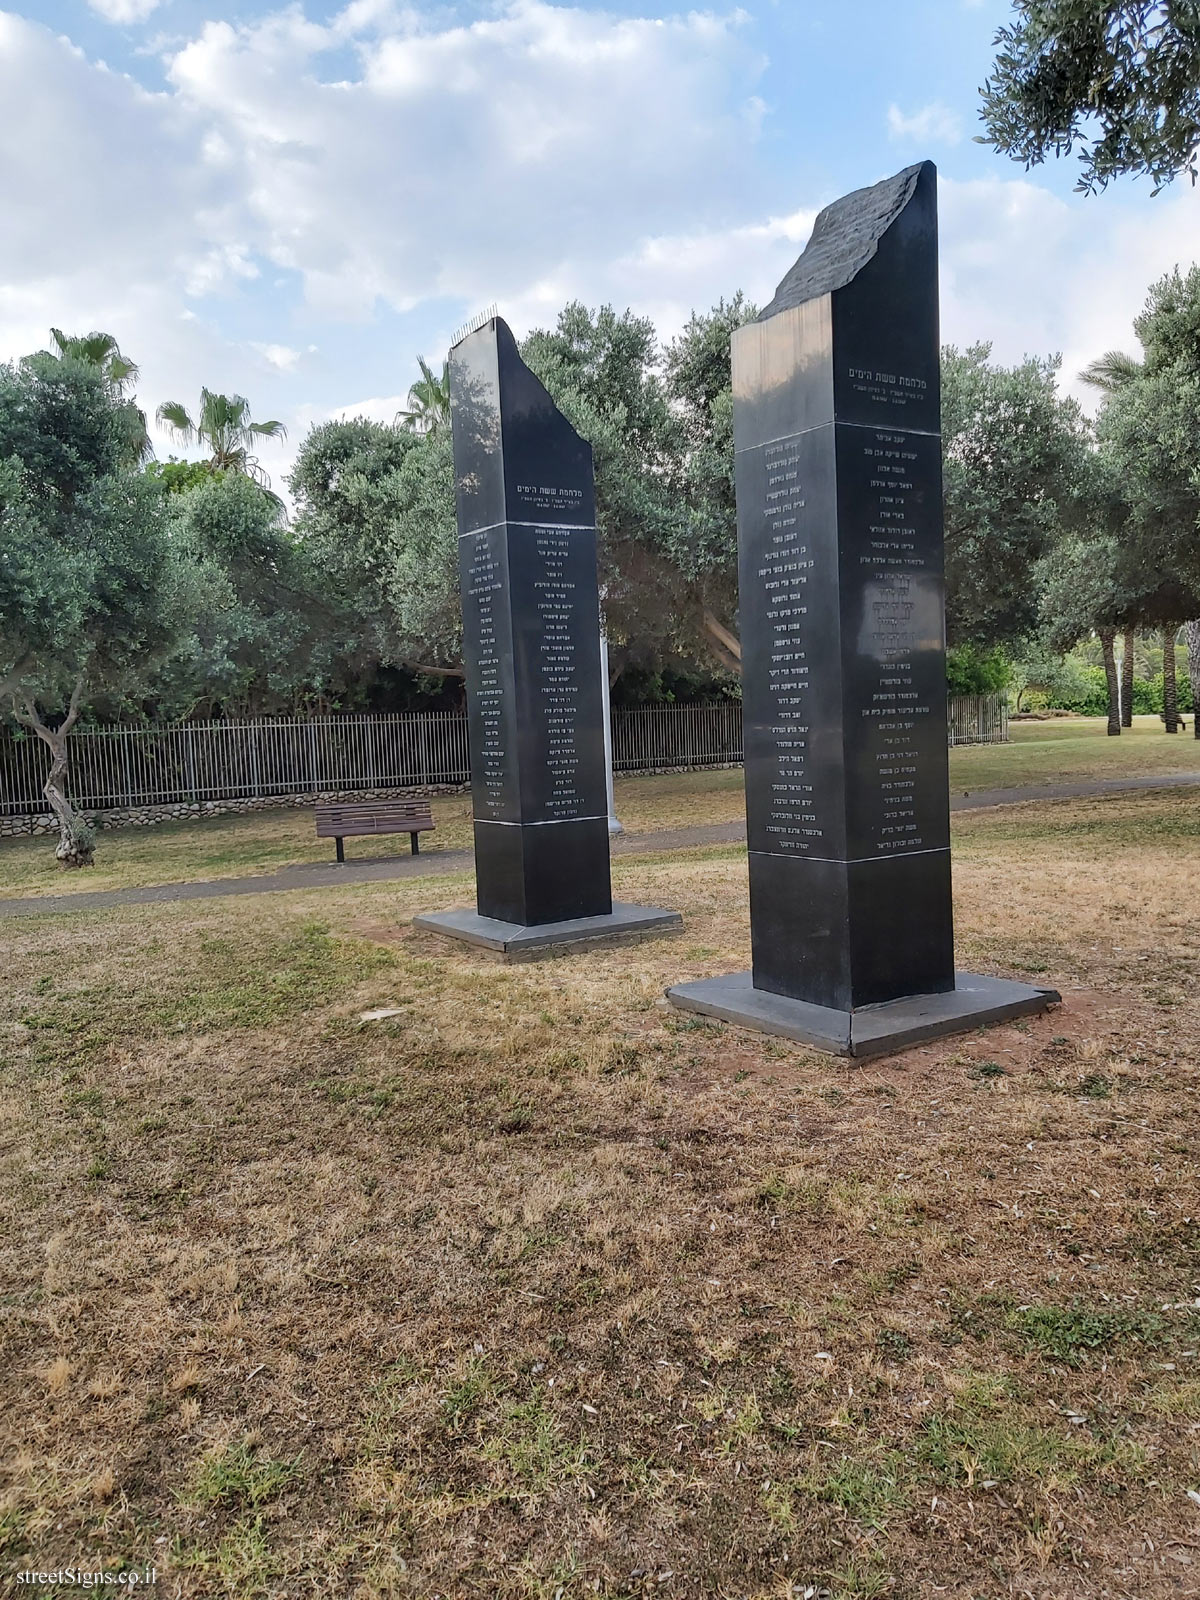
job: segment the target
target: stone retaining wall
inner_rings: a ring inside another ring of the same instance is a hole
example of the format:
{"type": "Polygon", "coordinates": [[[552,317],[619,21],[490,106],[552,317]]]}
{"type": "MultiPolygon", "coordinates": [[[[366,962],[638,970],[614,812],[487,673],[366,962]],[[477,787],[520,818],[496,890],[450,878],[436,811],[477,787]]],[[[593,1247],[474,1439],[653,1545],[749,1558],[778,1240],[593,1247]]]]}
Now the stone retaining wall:
{"type": "MultiPolygon", "coordinates": [[[[92,826],[100,830],[132,826],[153,826],[166,822],[245,813],[267,809],[312,807],[319,801],[356,801],[468,793],[469,785],[431,785],[419,787],[342,791],[225,799],[191,803],[155,804],[81,813],[92,826]]],[[[0,818],[0,837],[26,837],[58,834],[58,823],[52,812],[0,818]]]]}

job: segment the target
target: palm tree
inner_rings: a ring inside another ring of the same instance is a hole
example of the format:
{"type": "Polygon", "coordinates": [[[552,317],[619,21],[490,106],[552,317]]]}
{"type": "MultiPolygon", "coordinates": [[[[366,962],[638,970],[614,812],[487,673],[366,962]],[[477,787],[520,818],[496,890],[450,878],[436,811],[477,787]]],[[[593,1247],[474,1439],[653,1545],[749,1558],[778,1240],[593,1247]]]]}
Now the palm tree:
{"type": "Polygon", "coordinates": [[[122,354],[115,336],[97,331],[84,336],[67,336],[59,328],[50,329],[59,357],[73,357],[98,370],[117,391],[123,393],[127,384],[135,380],[139,374],[138,366],[122,354]]]}
{"type": "Polygon", "coordinates": [[[400,411],[396,419],[397,424],[413,432],[428,433],[450,421],[449,362],[444,362],[440,379],[421,355],[417,357],[422,376],[409,390],[407,398],[409,409],[400,411]]]}
{"type": "Polygon", "coordinates": [[[1188,674],[1192,690],[1193,712],[1193,731],[1195,739],[1200,739],[1200,679],[1200,621],[1193,620],[1185,623],[1184,628],[1187,651],[1188,674]]]}
{"type": "Polygon", "coordinates": [[[94,369],[103,379],[117,401],[121,403],[128,426],[127,452],[132,464],[139,464],[154,455],[147,427],[145,413],[131,400],[126,398],[126,388],[139,377],[139,366],[121,353],[116,337],[98,330],[83,336],[69,336],[57,328],[50,328],[58,359],[73,358],[94,369]]]}
{"type": "MultiPolygon", "coordinates": [[[[1127,386],[1142,372],[1142,364],[1137,358],[1114,348],[1094,360],[1078,374],[1082,381],[1110,396],[1127,386]]],[[[1132,728],[1132,712],[1135,632],[1131,629],[1125,629],[1123,639],[1123,650],[1120,674],[1120,726],[1132,728]]],[[[1166,668],[1164,668],[1164,685],[1166,680],[1166,668]]],[[[1167,731],[1173,731],[1169,722],[1167,731]]]]}
{"type": "Polygon", "coordinates": [[[281,421],[251,422],[248,399],[240,396],[219,394],[202,387],[200,409],[195,421],[180,402],[165,402],[157,409],[157,418],[185,443],[194,443],[210,450],[209,464],[214,470],[236,472],[248,476],[265,489],[269,489],[270,479],[251,452],[251,448],[259,438],[286,438],[286,428],[281,421]]]}

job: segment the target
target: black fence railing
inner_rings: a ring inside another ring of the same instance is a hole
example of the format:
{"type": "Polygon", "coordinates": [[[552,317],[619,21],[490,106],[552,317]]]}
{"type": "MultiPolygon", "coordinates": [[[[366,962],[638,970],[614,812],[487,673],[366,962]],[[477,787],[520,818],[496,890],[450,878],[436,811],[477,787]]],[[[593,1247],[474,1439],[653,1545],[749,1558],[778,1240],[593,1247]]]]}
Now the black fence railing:
{"type": "MultiPolygon", "coordinates": [[[[93,810],[378,789],[401,789],[469,782],[467,723],[463,713],[425,713],[283,718],[79,729],[71,735],[68,792],[78,807],[93,810]]],[[[733,765],[742,762],[741,702],[723,702],[614,710],[612,717],[614,771],[624,773],[733,765]]],[[[0,736],[0,815],[16,816],[45,811],[42,789],[48,767],[48,751],[33,734],[0,736]]],[[[950,702],[950,743],[993,742],[1007,739],[1007,710],[1001,697],[971,697],[950,702]]]]}

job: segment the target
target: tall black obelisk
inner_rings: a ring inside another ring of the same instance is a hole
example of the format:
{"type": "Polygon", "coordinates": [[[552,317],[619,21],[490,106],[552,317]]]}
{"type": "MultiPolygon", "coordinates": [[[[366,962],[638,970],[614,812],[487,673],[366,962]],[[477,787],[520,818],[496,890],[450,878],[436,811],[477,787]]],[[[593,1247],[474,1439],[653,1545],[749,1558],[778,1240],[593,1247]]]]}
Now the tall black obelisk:
{"type": "Polygon", "coordinates": [[[934,1034],[1046,1006],[1054,992],[954,972],[947,751],[935,168],[926,162],[834,203],[819,215],[808,246],[758,320],[734,332],[732,351],[752,972],[672,989],[675,1002],[853,1054],[884,1050],[934,1034]]]}
{"type": "Polygon", "coordinates": [[[592,453],[521,358],[510,329],[493,317],[458,342],[450,352],[450,379],[477,882],[477,911],[419,916],[414,925],[511,953],[676,926],[679,913],[614,903],[611,895],[592,453]]]}

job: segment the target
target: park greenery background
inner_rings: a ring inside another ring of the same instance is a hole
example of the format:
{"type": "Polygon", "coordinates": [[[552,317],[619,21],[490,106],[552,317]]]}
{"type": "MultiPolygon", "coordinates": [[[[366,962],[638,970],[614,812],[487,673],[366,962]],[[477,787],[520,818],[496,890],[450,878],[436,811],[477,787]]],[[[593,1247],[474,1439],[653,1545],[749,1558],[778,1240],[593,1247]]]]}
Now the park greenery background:
{"type": "MultiPolygon", "coordinates": [[[[273,491],[259,455],[283,427],[253,420],[246,399],[203,391],[194,414],[178,401],[161,402],[157,415],[199,459],[152,461],[134,362],[103,332],[74,337],[53,329],[53,347],[0,369],[0,685],[9,717],[52,749],[47,795],[61,822],[60,861],[88,862],[93,841],[64,794],[71,731],[80,718],[156,720],[311,710],[403,709],[461,703],[463,679],[447,376],[426,364],[392,426],[360,418],[313,426],[288,479],[293,514],[273,491]]],[[[1010,692],[1017,709],[1049,705],[1107,717],[1112,734],[1133,711],[1158,711],[1172,733],[1200,677],[1200,494],[1193,454],[1200,423],[1200,268],[1154,283],[1135,327],[1139,354],[1101,354],[1083,375],[1100,393],[1095,419],[1062,391],[1056,358],[1031,356],[1011,368],[992,362],[987,343],[942,351],[949,692],[1010,692]],[[1127,682],[1118,686],[1118,638],[1127,682]],[[1174,644],[1187,624],[1190,652],[1174,644]]],[[[730,333],[756,311],[738,292],[661,345],[649,319],[574,303],[523,341],[522,354],[594,450],[604,607],[617,702],[739,692],[730,333]]]]}
{"type": "MultiPolygon", "coordinates": [[[[745,847],[614,849],[617,893],[683,911],[681,936],[511,968],[430,949],[411,933],[411,913],[467,896],[470,873],[238,897],[76,907],[6,922],[0,1058],[0,1325],[5,1454],[0,1549],[6,1567],[154,1568],[180,1600],[277,1600],[297,1592],[531,1600],[702,1600],[1172,1597],[1195,1591],[1200,1417],[1196,1101],[1200,799],[1165,786],[954,812],[956,938],[963,965],[1058,985],[1059,1011],[858,1066],[670,1012],[663,988],[746,964],[745,847]]],[[[256,458],[279,430],[232,395],[162,409],[205,460],[148,463],[133,368],[108,338],[53,335],[53,348],[0,373],[0,683],[26,734],[60,739],[71,719],[407,703],[459,693],[444,384],[426,369],[398,426],[328,424],[304,442],[285,519],[256,458]]],[[[1174,634],[1195,620],[1196,272],[1154,286],[1130,351],[1096,357],[1097,419],[1062,397],[1052,361],[999,369],[980,348],[944,358],[951,685],[1113,710],[1118,646],[1136,676],[1125,708],[1164,707],[1112,740],[1101,722],[1023,723],[1012,745],[952,751],[955,789],[1134,769],[1168,775],[1174,634]]],[[[735,300],[660,353],[637,319],[573,308],[525,349],[595,449],[618,694],[737,692],[727,334],[749,308],[735,300]]],[[[1021,0],[983,100],[989,137],[1027,163],[1083,142],[1082,184],[1187,172],[1200,139],[1195,8],[1021,0]]],[[[303,822],[286,813],[143,831],[111,852],[130,885],[296,859],[303,822]]],[[[622,800],[634,830],[739,814],[739,773],[632,779],[622,800]]],[[[439,837],[468,839],[466,798],[437,799],[439,837]]]]}

